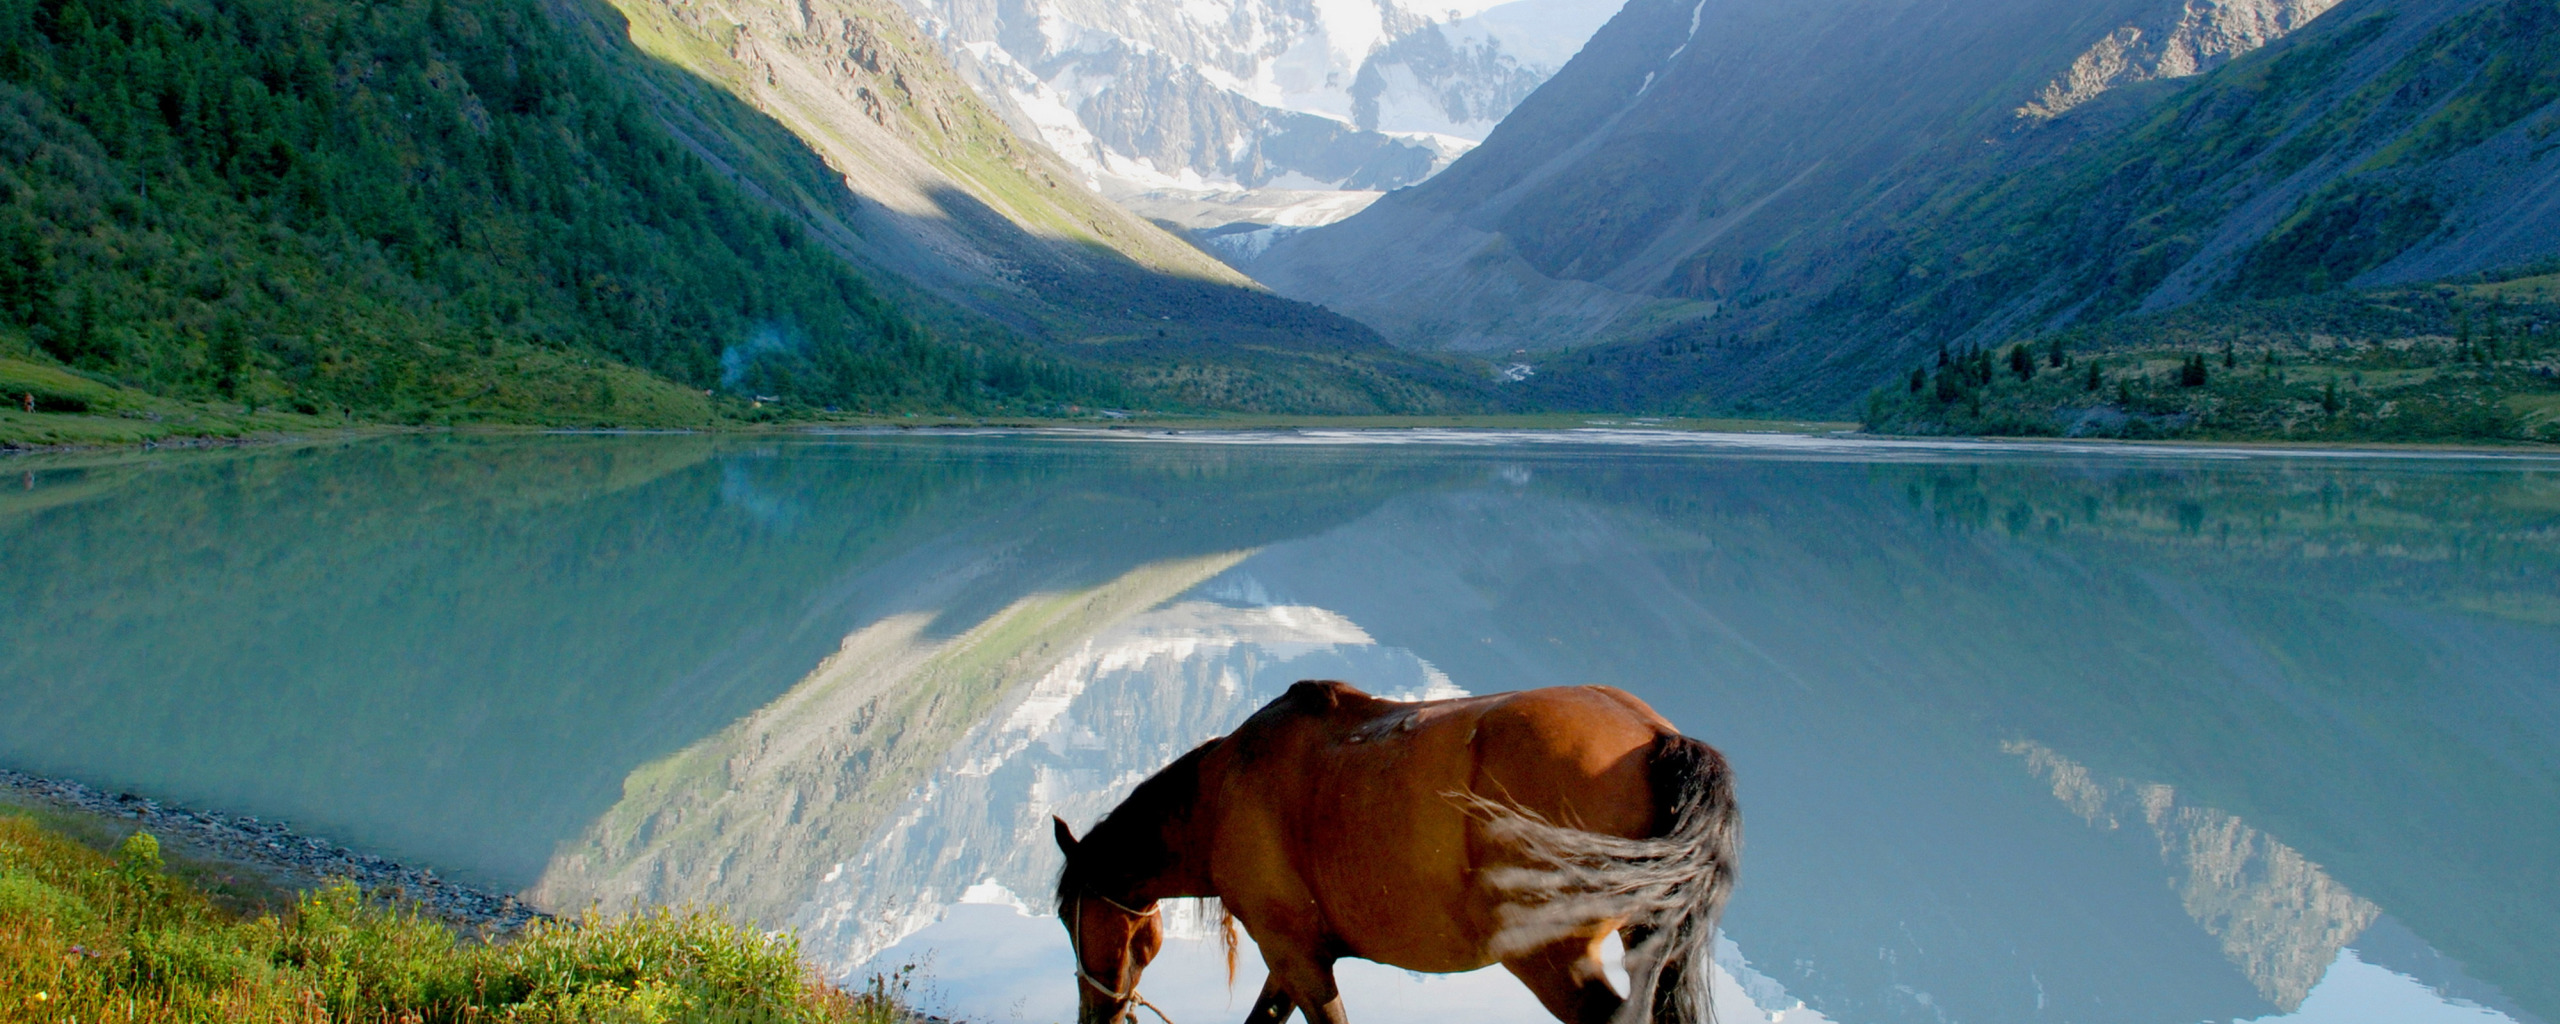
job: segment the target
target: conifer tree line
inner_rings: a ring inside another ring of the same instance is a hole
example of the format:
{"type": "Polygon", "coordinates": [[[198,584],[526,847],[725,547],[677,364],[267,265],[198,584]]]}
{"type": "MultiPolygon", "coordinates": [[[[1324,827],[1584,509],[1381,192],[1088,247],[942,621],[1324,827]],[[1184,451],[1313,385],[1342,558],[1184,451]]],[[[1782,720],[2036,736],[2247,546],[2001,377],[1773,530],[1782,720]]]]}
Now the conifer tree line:
{"type": "Polygon", "coordinates": [[[523,0],[0,0],[0,345],[39,351],[68,365],[165,394],[376,410],[434,400],[475,361],[487,368],[523,352],[606,356],[686,386],[861,408],[977,408],[1114,393],[1107,380],[1023,350],[935,338],[791,220],[748,195],[680,143],[603,58],[523,0]]]}
{"type": "Polygon", "coordinates": [[[2560,313],[2537,284],[2522,288],[2485,278],[2470,288],[2504,288],[2467,297],[2454,285],[2347,292],[2283,304],[2229,303],[2148,321],[2083,326],[1988,347],[1945,348],[1869,396],[1860,415],[1867,427],[1894,432],[2133,437],[2284,437],[2311,440],[2439,440],[2560,442],[2560,419],[2535,413],[2560,394],[2560,357],[2547,340],[2560,313]]]}

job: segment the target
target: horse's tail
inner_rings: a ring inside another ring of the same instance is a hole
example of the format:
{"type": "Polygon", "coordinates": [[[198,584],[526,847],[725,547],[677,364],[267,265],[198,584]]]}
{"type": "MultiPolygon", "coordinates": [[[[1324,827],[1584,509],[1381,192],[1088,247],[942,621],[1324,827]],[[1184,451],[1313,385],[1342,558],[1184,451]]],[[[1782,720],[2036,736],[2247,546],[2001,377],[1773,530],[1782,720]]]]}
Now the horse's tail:
{"type": "Polygon", "coordinates": [[[1659,822],[1664,823],[1664,841],[1676,848],[1675,862],[1687,866],[1688,876],[1671,878],[1660,911],[1650,920],[1632,922],[1627,963],[1632,989],[1627,1010],[1620,1015],[1661,1024],[1708,1024],[1713,1021],[1710,968],[1717,922],[1735,882],[1740,849],[1740,823],[1730,767],[1720,753],[1698,740],[1668,733],[1656,741],[1650,766],[1659,822]],[[1650,980],[1638,976],[1640,969],[1652,973],[1650,980]]]}
{"type": "Polygon", "coordinates": [[[1650,751],[1650,779],[1656,802],[1656,837],[1634,840],[1557,825],[1533,813],[1468,794],[1460,798],[1483,817],[1494,835],[1512,841],[1529,865],[1491,871],[1488,881],[1514,895],[1494,942],[1496,955],[1508,956],[1535,949],[1564,934],[1600,921],[1624,920],[1630,993],[1614,1024],[1708,1024],[1713,1020],[1709,971],[1716,923],[1735,882],[1740,843],[1740,820],[1728,763],[1713,747],[1682,735],[1664,734],[1650,751]]]}

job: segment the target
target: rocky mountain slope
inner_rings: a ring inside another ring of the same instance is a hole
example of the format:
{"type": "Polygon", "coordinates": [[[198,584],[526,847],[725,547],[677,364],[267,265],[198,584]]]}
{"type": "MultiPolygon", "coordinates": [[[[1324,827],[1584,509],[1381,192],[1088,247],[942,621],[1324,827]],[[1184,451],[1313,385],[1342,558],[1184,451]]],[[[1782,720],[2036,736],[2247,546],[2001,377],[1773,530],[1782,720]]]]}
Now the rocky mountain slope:
{"type": "Polygon", "coordinates": [[[1359,324],[1315,307],[1275,297],[1187,243],[1087,190],[1056,156],[1018,137],[967,87],[908,13],[882,0],[727,0],[715,3],[615,0],[615,6],[562,0],[554,8],[609,49],[628,37],[622,52],[672,128],[712,159],[749,175],[840,254],[910,289],[901,297],[940,315],[927,321],[956,335],[1030,336],[1130,383],[1138,397],[1189,404],[1297,411],[1441,408],[1475,385],[1441,365],[1399,357],[1359,324]],[[702,93],[748,103],[790,135],[782,141],[755,137],[759,125],[707,112],[702,93]],[[820,175],[757,174],[799,145],[824,164],[820,175]]]}
{"type": "Polygon", "coordinates": [[[1309,225],[1335,219],[1387,190],[1421,181],[1477,142],[1513,107],[1560,67],[1615,8],[1615,0],[1467,0],[1448,9],[1394,0],[1259,0],[1211,6],[1160,2],[1106,3],[1053,0],[1022,4],[967,0],[906,0],[972,84],[1019,132],[1043,142],[1074,166],[1085,183],[1154,216],[1201,228],[1234,221],[1309,225]]]}
{"type": "Polygon", "coordinates": [[[2458,274],[2530,260],[2560,248],[2559,166],[2549,161],[2555,13],[2547,2],[2352,0],[2327,10],[2319,0],[1899,3],[1636,0],[1481,146],[1442,175],[1340,224],[1281,240],[1246,268],[1282,293],[1321,302],[1373,324],[1399,345],[1486,351],[1599,346],[1540,368],[1528,400],[1675,407],[1841,408],[1939,346],[1987,345],[2049,328],[2218,295],[2267,296],[2458,274]]]}

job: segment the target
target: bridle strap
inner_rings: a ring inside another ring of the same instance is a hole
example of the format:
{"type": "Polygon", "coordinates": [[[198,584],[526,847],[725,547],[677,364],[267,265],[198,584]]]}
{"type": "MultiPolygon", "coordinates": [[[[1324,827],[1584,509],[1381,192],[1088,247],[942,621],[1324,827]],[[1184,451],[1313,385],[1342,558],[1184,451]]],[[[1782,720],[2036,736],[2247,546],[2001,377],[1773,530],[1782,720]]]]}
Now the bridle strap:
{"type": "MultiPolygon", "coordinates": [[[[1076,973],[1080,982],[1117,1003],[1143,1006],[1155,1014],[1165,1024],[1174,1024],[1166,1013],[1140,994],[1133,982],[1123,991],[1104,983],[1086,969],[1081,953],[1080,921],[1070,923],[1071,955],[1075,961],[1076,973]]],[[[1109,897],[1096,893],[1079,892],[1071,901],[1079,902],[1088,897],[1097,899],[1125,913],[1141,918],[1159,915],[1162,907],[1155,906],[1143,911],[1138,911],[1109,897]]]]}
{"type": "Polygon", "coordinates": [[[1145,1007],[1155,1014],[1166,1024],[1173,1024],[1168,1015],[1157,1006],[1137,992],[1134,985],[1125,993],[1114,990],[1086,971],[1079,962],[1077,976],[1081,982],[1117,1002],[1128,1003],[1145,1007]]]}
{"type": "Polygon", "coordinates": [[[1155,916],[1161,912],[1161,905],[1152,906],[1142,911],[1128,906],[1108,896],[1098,893],[1081,893],[1079,898],[1086,896],[1100,900],[1110,906],[1130,915],[1140,917],[1155,916]]]}

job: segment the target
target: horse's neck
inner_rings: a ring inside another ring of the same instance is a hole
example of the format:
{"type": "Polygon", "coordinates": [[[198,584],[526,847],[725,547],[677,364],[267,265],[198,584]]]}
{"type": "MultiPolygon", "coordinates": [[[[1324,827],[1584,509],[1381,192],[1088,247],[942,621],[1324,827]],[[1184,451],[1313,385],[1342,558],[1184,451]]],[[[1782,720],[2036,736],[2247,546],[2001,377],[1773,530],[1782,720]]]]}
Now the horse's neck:
{"type": "Polygon", "coordinates": [[[1160,899],[1215,895],[1208,891],[1206,845],[1198,841],[1197,815],[1171,814],[1148,823],[1150,827],[1134,839],[1143,847],[1123,863],[1142,866],[1126,879],[1133,906],[1160,899]]]}
{"type": "MultiPolygon", "coordinates": [[[[1116,880],[1114,899],[1125,894],[1133,907],[1158,899],[1216,895],[1208,889],[1208,856],[1211,809],[1198,806],[1200,790],[1191,779],[1161,779],[1151,780],[1109,817],[1111,855],[1103,862],[1121,865],[1126,873],[1116,880]],[[1176,785],[1156,785],[1159,780],[1176,785]]],[[[1166,773],[1199,771],[1197,752],[1168,767],[1166,773]]]]}
{"type": "Polygon", "coordinates": [[[1208,860],[1204,846],[1187,842],[1174,849],[1170,865],[1148,888],[1149,895],[1156,899],[1216,896],[1209,883],[1208,860]]]}

